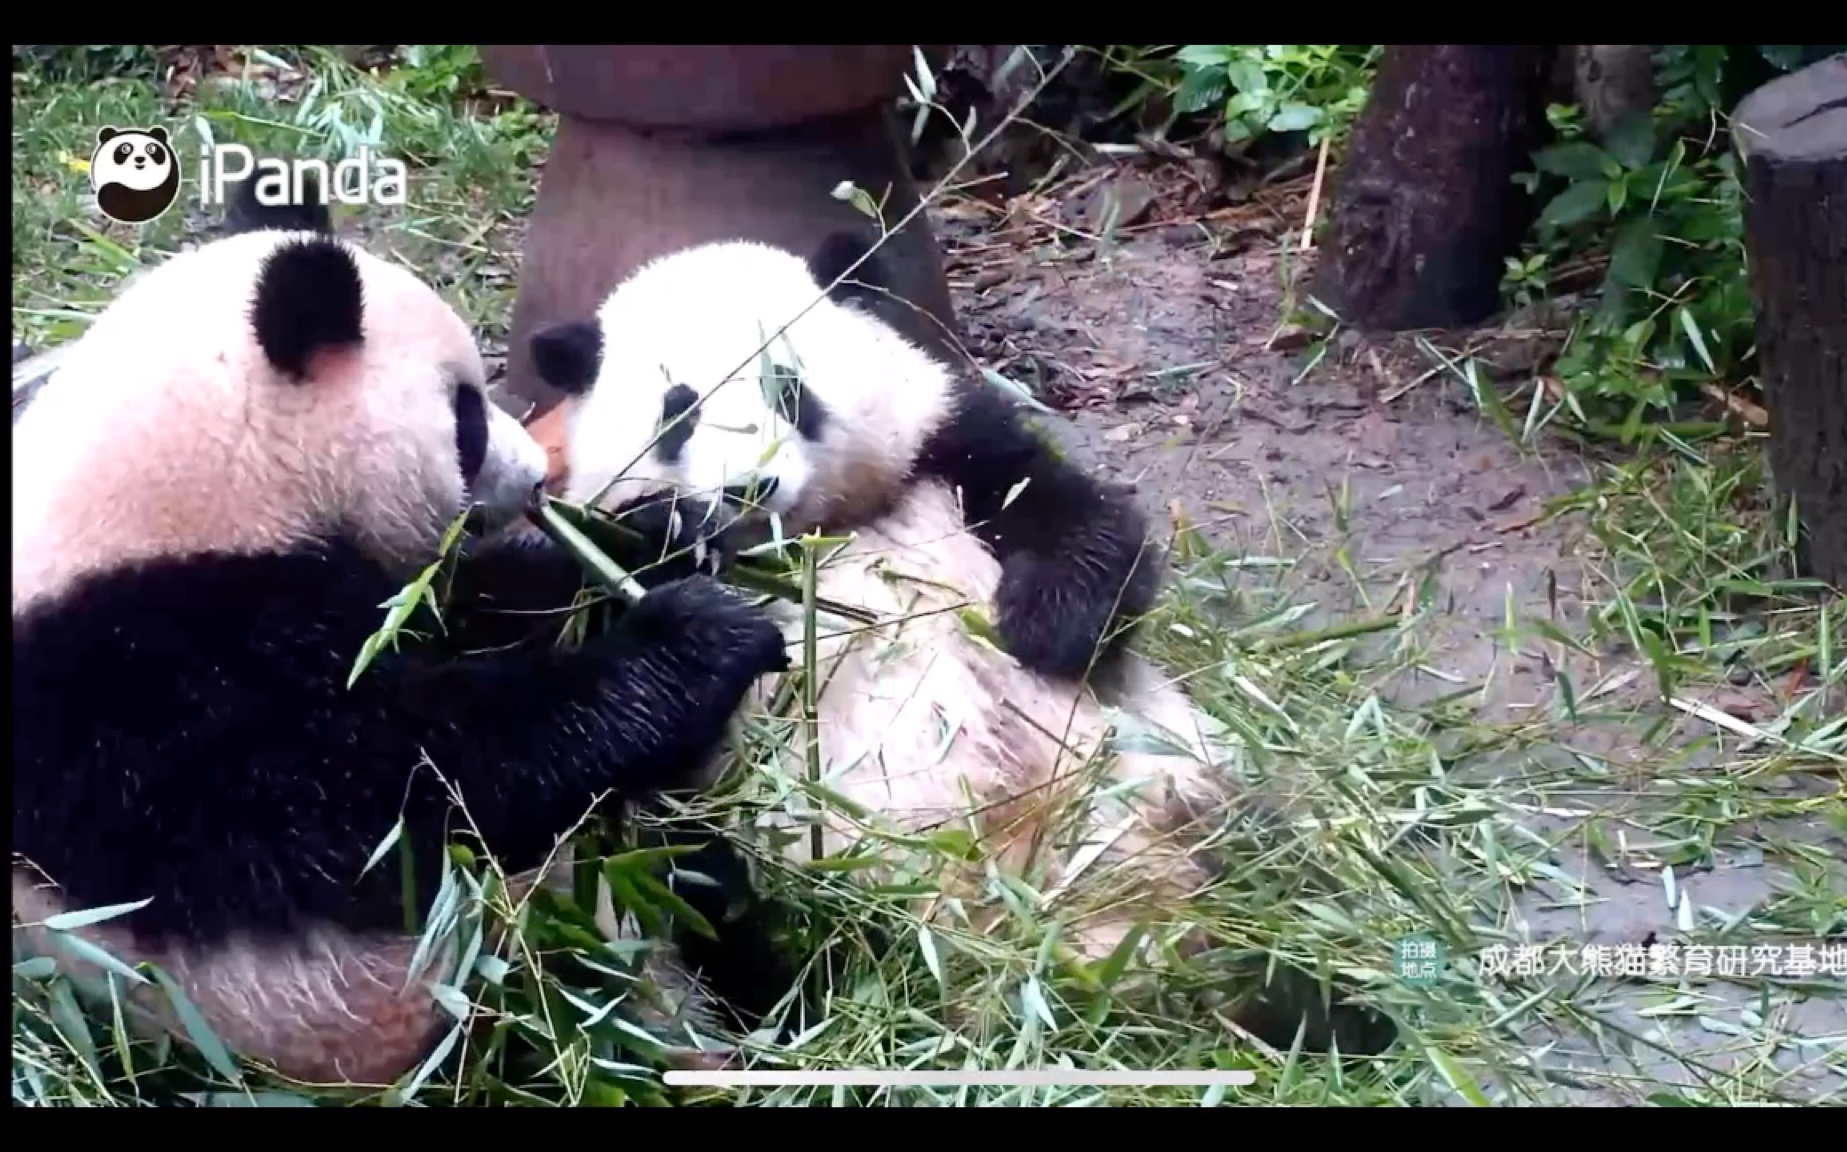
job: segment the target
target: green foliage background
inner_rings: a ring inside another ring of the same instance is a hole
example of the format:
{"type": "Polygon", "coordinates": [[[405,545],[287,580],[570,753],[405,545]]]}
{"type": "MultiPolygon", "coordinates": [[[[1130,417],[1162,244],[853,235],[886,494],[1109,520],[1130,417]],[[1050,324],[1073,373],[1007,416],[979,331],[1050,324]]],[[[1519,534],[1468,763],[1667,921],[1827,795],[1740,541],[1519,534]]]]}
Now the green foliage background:
{"type": "MultiPolygon", "coordinates": [[[[1534,155],[1533,170],[1520,177],[1547,199],[1523,253],[1508,259],[1505,283],[1510,305],[1531,305],[1552,298],[1554,271],[1587,260],[1605,269],[1587,308],[1576,309],[1569,341],[1556,367],[1580,427],[1633,440],[1654,420],[1668,417],[1706,381],[1746,382],[1754,368],[1751,307],[1744,270],[1738,164],[1727,133],[1727,114],[1748,91],[1774,77],[1844,50],[1842,46],[1739,45],[1663,45],[1655,50],[1657,105],[1649,119],[1625,124],[1601,142],[1588,137],[1576,106],[1558,105],[1548,110],[1557,141],[1534,155]]],[[[1228,142],[1245,142],[1270,134],[1304,132],[1310,146],[1327,137],[1339,145],[1362,106],[1383,45],[1187,45],[1183,46],[1110,46],[1104,49],[1118,65],[1145,78],[1144,98],[1163,94],[1177,116],[1216,117],[1228,142]]]]}

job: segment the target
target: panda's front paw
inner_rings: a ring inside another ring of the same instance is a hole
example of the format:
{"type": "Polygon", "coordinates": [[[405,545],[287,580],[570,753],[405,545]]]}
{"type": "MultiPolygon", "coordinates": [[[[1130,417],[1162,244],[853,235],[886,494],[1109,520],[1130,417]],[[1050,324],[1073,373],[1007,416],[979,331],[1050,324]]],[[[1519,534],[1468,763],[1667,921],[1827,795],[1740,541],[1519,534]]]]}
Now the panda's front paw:
{"type": "Polygon", "coordinates": [[[686,689],[696,692],[707,686],[729,700],[720,704],[728,712],[755,681],[763,675],[785,671],[791,666],[784,636],[770,614],[709,576],[697,575],[662,585],[637,601],[625,617],[633,631],[673,648],[685,674],[686,689]]]}
{"type": "Polygon", "coordinates": [[[695,575],[716,573],[730,556],[725,543],[730,522],[722,506],[671,492],[656,492],[635,498],[618,507],[613,514],[622,525],[640,534],[644,539],[645,564],[633,574],[645,588],[654,588],[695,575]]]}
{"type": "Polygon", "coordinates": [[[1021,553],[1005,563],[996,598],[996,627],[1003,646],[1023,667],[1037,674],[1060,679],[1079,679],[1103,660],[1114,644],[1107,644],[1115,601],[1086,596],[1073,586],[1059,564],[1021,553]]]}

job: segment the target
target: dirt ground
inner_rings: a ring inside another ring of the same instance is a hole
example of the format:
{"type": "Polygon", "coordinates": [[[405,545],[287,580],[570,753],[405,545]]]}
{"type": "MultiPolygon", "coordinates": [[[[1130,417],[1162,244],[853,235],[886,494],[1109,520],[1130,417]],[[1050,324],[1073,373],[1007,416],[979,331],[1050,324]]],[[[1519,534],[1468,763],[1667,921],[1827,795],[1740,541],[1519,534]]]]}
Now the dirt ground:
{"type": "MultiPolygon", "coordinates": [[[[1546,615],[1549,584],[1562,614],[1575,613],[1581,574],[1566,529],[1536,524],[1545,500],[1571,491],[1591,476],[1585,462],[1560,452],[1520,453],[1477,409],[1454,374],[1407,355],[1400,341],[1381,346],[1343,332],[1317,360],[1306,331],[1283,323],[1290,283],[1306,285],[1313,252],[1282,268],[1275,236],[1300,225],[1304,205],[1297,187],[1257,198],[1228,225],[1212,220],[1129,229],[1101,251],[1058,217],[1083,214],[1082,196],[1018,200],[1006,218],[975,204],[953,205],[935,218],[970,351],[1072,418],[1062,431],[1072,451],[1138,492],[1162,523],[1179,511],[1217,543],[1262,556],[1295,555],[1344,543],[1360,585],[1325,556],[1302,575],[1327,620],[1401,608],[1406,579],[1437,571],[1450,621],[1433,667],[1469,683],[1490,679],[1488,702],[1498,711],[1539,703],[1551,678],[1535,661],[1509,661],[1488,634],[1503,622],[1509,589],[1520,610],[1546,615]]],[[[1440,674],[1400,685],[1406,701],[1455,691],[1440,674]]]]}
{"type": "MultiPolygon", "coordinates": [[[[1134,488],[1161,523],[1181,512],[1217,543],[1258,556],[1302,557],[1294,582],[1326,620],[1400,610],[1410,586],[1434,571],[1441,607],[1423,669],[1399,676],[1388,694],[1407,703],[1487,683],[1477,700],[1492,719],[1545,721],[1555,690],[1545,654],[1513,654],[1497,635],[1509,610],[1578,630],[1585,565],[1569,523],[1538,523],[1543,503],[1588,481],[1595,465],[1558,446],[1523,453],[1478,409],[1457,376],[1405,347],[1338,335],[1316,365],[1305,333],[1281,327],[1291,278],[1305,286],[1312,253],[1282,268],[1276,236],[1302,230],[1301,190],[1275,190],[1201,220],[1161,223],[1163,192],[1145,175],[1097,176],[1117,183],[994,204],[953,202],[934,216],[970,352],[1072,417],[1063,432],[1071,450],[1134,488]],[[1088,221],[1100,196],[1141,205],[1142,222],[1100,242],[1088,221]],[[1333,555],[1343,543],[1358,584],[1333,555]]],[[[1776,1053],[1735,1051],[1738,1014],[1757,1011],[1754,994],[1719,995],[1695,1011],[1661,1014],[1660,996],[1611,980],[1603,1016],[1641,1039],[1621,1058],[1609,1036],[1601,1053],[1580,1036],[1561,1042],[1600,1086],[1564,1086],[1567,1097],[1585,1103],[1626,1103],[1649,1091],[1645,1081],[1690,1082],[1688,1060],[1721,1068],[1763,1058],[1788,1071],[1818,1059],[1814,1047],[1784,1046],[1776,1053]]],[[[1634,945],[1675,927],[1658,878],[1582,860],[1559,861],[1591,884],[1590,899],[1527,891],[1515,911],[1536,939],[1634,945]]],[[[1679,879],[1695,900],[1737,914],[1769,898],[1789,875],[1759,852],[1741,848],[1729,864],[1679,879]]],[[[1788,1007],[1781,1034],[1847,1043],[1847,1007],[1812,998],[1788,1007]]],[[[1636,748],[1633,735],[1571,727],[1555,737],[1619,763],[1636,748]]],[[[1783,832],[1847,858],[1847,847],[1818,820],[1783,832]]],[[[1784,1089],[1797,1098],[1841,1089],[1840,1078],[1798,1071],[1784,1089]]],[[[1580,784],[1570,807],[1617,811],[1637,804],[1626,791],[1587,795],[1580,784]]],[[[1616,658],[1572,671],[1580,686],[1625,669],[1616,658]]],[[[1710,726],[1683,720],[1676,738],[1711,735],[1710,726]]]]}

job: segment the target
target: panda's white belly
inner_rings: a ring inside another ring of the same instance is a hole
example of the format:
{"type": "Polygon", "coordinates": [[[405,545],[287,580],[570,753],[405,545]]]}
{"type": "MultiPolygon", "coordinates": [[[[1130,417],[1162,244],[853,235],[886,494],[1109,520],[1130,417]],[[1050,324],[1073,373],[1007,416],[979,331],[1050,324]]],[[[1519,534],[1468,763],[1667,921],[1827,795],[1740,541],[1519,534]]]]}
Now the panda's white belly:
{"type": "MultiPolygon", "coordinates": [[[[1173,731],[1197,755],[1097,754],[1107,730],[1106,713],[1086,689],[1030,674],[984,638],[964,614],[978,615],[991,628],[1000,566],[988,549],[964,528],[961,510],[948,489],[920,484],[901,507],[826,560],[816,576],[818,597],[876,613],[884,623],[874,627],[829,616],[817,619],[819,790],[807,787],[810,742],[798,700],[781,714],[798,718],[781,731],[779,796],[763,823],[812,828],[817,808],[825,812],[822,854],[833,857],[870,838],[866,850],[891,855],[890,835],[915,836],[951,829],[975,836],[982,851],[1003,867],[1023,872],[1044,864],[1048,881],[1088,854],[1092,862],[1115,841],[1146,843],[1174,791],[1189,797],[1204,795],[1206,766],[1190,702],[1136,661],[1126,706],[1173,731]],[[1090,772],[1123,784],[1136,777],[1152,788],[1088,788],[1090,772]],[[1092,798],[1083,812],[1067,810],[1079,794],[1092,798]],[[829,800],[844,798],[858,813],[829,800]]],[[[799,669],[805,625],[799,605],[778,606],[799,669]]],[[[799,860],[812,855],[809,835],[791,836],[788,851],[799,860]]],[[[770,680],[760,699],[767,706],[777,685],[770,680]]]]}

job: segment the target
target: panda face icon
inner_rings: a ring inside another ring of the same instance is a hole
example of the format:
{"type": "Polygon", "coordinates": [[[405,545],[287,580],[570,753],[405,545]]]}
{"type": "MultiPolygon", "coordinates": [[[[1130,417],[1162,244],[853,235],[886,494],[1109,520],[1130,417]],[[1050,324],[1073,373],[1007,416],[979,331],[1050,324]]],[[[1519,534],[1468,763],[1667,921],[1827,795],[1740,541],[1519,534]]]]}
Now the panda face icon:
{"type": "Polygon", "coordinates": [[[100,209],[107,217],[125,224],[144,224],[157,218],[176,202],[181,170],[165,128],[156,126],[146,129],[119,130],[113,127],[100,128],[88,175],[100,209]]]}

